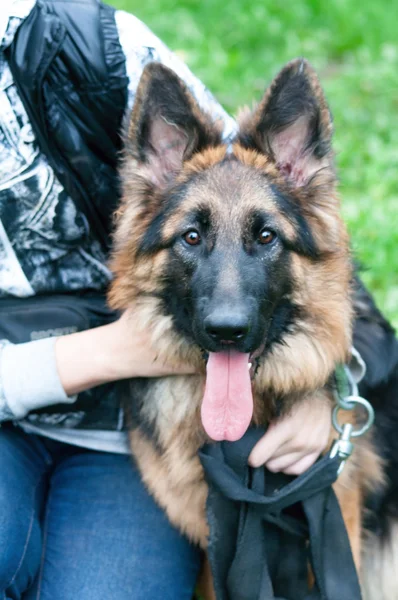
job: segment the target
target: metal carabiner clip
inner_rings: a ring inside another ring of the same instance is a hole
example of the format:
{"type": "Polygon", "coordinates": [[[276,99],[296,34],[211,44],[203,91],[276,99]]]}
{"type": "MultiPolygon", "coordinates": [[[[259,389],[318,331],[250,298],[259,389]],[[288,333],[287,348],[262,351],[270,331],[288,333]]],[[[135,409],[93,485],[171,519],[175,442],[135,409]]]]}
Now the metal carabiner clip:
{"type": "Polygon", "coordinates": [[[359,395],[357,384],[349,368],[345,364],[344,369],[344,373],[349,391],[348,395],[341,394],[341,370],[340,373],[340,389],[338,384],[335,393],[336,405],[333,410],[332,417],[332,422],[335,429],[339,434],[339,438],[334,443],[330,452],[330,457],[333,458],[338,454],[342,461],[339,467],[338,474],[341,473],[347,460],[352,454],[354,446],[350,439],[364,435],[370,429],[374,422],[374,409],[370,403],[359,395]],[[363,406],[367,414],[367,419],[364,425],[356,430],[351,423],[340,425],[338,421],[338,413],[340,410],[351,411],[355,409],[357,405],[363,406]]]}

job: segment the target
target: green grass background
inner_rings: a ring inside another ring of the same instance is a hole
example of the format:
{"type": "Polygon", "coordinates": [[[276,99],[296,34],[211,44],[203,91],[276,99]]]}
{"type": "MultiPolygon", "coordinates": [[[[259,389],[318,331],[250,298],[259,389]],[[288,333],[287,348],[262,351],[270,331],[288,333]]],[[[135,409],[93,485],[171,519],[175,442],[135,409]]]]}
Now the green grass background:
{"type": "Polygon", "coordinates": [[[363,279],[375,295],[379,306],[398,328],[398,106],[398,33],[397,28],[398,4],[392,0],[379,0],[371,2],[364,0],[297,0],[293,2],[273,0],[186,0],[175,2],[171,0],[110,0],[114,6],[130,11],[140,18],[172,49],[177,52],[233,115],[240,106],[258,101],[265,87],[284,63],[297,56],[304,56],[312,62],[321,77],[334,117],[335,127],[335,143],[344,215],[350,229],[353,250],[365,268],[363,279]]]}

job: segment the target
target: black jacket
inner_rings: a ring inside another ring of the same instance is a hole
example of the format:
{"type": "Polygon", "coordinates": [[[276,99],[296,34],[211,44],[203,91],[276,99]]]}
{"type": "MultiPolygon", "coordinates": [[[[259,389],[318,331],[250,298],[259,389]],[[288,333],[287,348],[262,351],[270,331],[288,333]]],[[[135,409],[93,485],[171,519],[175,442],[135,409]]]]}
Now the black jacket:
{"type": "Polygon", "coordinates": [[[10,68],[41,148],[65,189],[84,213],[104,247],[108,249],[112,215],[118,202],[117,157],[121,145],[120,132],[122,119],[126,108],[128,78],[126,72],[125,57],[119,41],[114,9],[96,0],[38,0],[30,14],[21,25],[12,44],[7,51],[10,68]]]}

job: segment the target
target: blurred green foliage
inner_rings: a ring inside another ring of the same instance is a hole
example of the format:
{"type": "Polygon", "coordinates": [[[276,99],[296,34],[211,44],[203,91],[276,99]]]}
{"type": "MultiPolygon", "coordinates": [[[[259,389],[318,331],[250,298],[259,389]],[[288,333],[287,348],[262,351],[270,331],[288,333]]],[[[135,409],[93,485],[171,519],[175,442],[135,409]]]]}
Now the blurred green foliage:
{"type": "Polygon", "coordinates": [[[320,75],[334,116],[335,128],[335,143],[344,215],[351,233],[353,251],[365,268],[363,278],[375,295],[380,307],[398,328],[398,143],[398,59],[397,4],[388,0],[370,2],[355,0],[298,0],[294,2],[275,0],[145,0],[111,0],[112,5],[132,12],[146,23],[170,48],[177,52],[231,113],[235,113],[240,106],[258,101],[266,85],[286,61],[301,55],[310,60],[320,75]]]}

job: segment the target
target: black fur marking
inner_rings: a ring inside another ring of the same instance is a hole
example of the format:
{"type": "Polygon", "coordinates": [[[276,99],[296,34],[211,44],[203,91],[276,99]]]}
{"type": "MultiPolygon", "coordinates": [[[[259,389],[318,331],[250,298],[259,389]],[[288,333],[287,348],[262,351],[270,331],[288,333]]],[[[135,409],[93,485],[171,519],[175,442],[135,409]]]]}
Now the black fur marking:
{"type": "Polygon", "coordinates": [[[172,291],[175,290],[175,282],[171,282],[165,289],[163,296],[163,300],[165,313],[172,316],[175,330],[183,334],[187,341],[191,342],[197,346],[198,344],[195,339],[192,328],[193,314],[192,315],[193,309],[191,304],[192,298],[185,298],[185,302],[181,302],[179,297],[172,291]]]}
{"type": "Polygon", "coordinates": [[[202,206],[198,205],[198,207],[194,210],[190,216],[192,220],[200,224],[203,231],[208,231],[210,225],[211,213],[211,209],[207,206],[202,206]]]}
{"type": "MultiPolygon", "coordinates": [[[[354,327],[354,346],[358,349],[367,366],[366,376],[362,385],[366,385],[369,389],[374,388],[386,382],[398,363],[398,344],[393,328],[378,309],[372,297],[356,275],[354,282],[354,308],[356,315],[354,327]]],[[[397,390],[397,402],[398,400],[398,388],[397,390]]]]}
{"type": "MultiPolygon", "coordinates": [[[[178,209],[185,199],[186,193],[193,181],[201,176],[201,174],[194,174],[188,180],[171,190],[164,192],[161,204],[161,208],[150,223],[140,244],[137,253],[140,254],[153,254],[161,250],[172,246],[175,240],[175,237],[166,240],[162,235],[163,228],[168,218],[178,209]]],[[[191,221],[199,224],[204,232],[208,230],[210,223],[211,212],[208,207],[199,205],[193,210],[191,215],[187,214],[187,220],[191,219],[191,221]]]]}
{"type": "Polygon", "coordinates": [[[398,361],[398,341],[391,326],[378,309],[373,299],[356,275],[354,291],[354,306],[356,313],[353,342],[366,364],[367,370],[363,380],[359,385],[359,393],[371,402],[375,410],[374,436],[377,449],[386,462],[385,473],[387,480],[386,487],[377,490],[373,490],[366,500],[365,527],[380,536],[387,536],[390,517],[398,520],[398,361]]]}
{"type": "Polygon", "coordinates": [[[269,329],[268,330],[265,348],[265,352],[268,352],[273,345],[283,343],[283,338],[285,334],[289,332],[300,315],[300,309],[287,298],[280,301],[273,313],[269,329]]]}
{"type": "Polygon", "coordinates": [[[286,195],[274,185],[270,185],[273,192],[274,198],[280,211],[293,225],[297,233],[295,240],[284,240],[285,245],[291,250],[299,254],[318,261],[322,256],[315,242],[310,226],[301,211],[297,203],[286,195]]]}
{"type": "Polygon", "coordinates": [[[170,216],[181,204],[184,200],[186,192],[192,180],[190,180],[171,190],[164,192],[162,201],[160,203],[161,206],[159,211],[152,220],[147,228],[144,236],[137,250],[137,254],[153,254],[161,250],[170,246],[174,240],[165,240],[162,235],[163,228],[167,220],[170,216]]]}
{"type": "Polygon", "coordinates": [[[262,116],[259,126],[259,131],[266,135],[283,130],[303,116],[308,118],[308,137],[306,147],[302,150],[312,149],[313,154],[319,159],[326,155],[330,150],[330,140],[323,138],[322,124],[320,118],[320,108],[305,71],[293,72],[287,68],[277,80],[273,92],[270,97],[266,112],[262,116]]]}
{"type": "Polygon", "coordinates": [[[165,244],[162,235],[162,229],[166,221],[168,211],[162,211],[155,216],[147,230],[138,248],[137,253],[139,255],[145,254],[147,255],[156,253],[165,248],[165,244]]]}
{"type": "Polygon", "coordinates": [[[274,221],[273,217],[264,211],[260,211],[256,210],[249,214],[247,219],[249,224],[250,231],[250,235],[252,239],[257,239],[258,236],[263,228],[268,228],[273,231],[274,227],[273,222],[274,221]]]}
{"type": "MultiPolygon", "coordinates": [[[[360,394],[365,397],[371,402],[375,409],[374,441],[378,450],[385,462],[386,487],[374,490],[366,499],[365,527],[383,537],[388,534],[389,518],[398,519],[398,396],[398,361],[391,370],[387,378],[381,384],[370,388],[366,384],[366,376],[364,384],[360,385],[360,394]]],[[[398,350],[398,343],[396,339],[396,345],[398,350]]]]}
{"type": "Polygon", "coordinates": [[[173,71],[153,63],[146,68],[150,71],[150,79],[141,111],[136,127],[137,131],[137,148],[139,160],[145,162],[148,150],[151,150],[149,143],[151,122],[156,118],[163,118],[167,122],[176,126],[188,135],[186,153],[192,155],[193,152],[199,152],[212,145],[221,144],[221,134],[215,130],[206,125],[206,118],[211,123],[210,117],[206,115],[203,123],[197,119],[193,112],[193,106],[190,101],[190,94],[186,86],[173,71]]]}
{"type": "Polygon", "coordinates": [[[275,186],[272,185],[275,199],[281,212],[287,217],[294,227],[297,233],[296,238],[293,240],[287,238],[280,229],[275,221],[275,217],[264,211],[255,211],[250,215],[248,219],[250,226],[252,239],[256,239],[262,229],[265,227],[275,231],[281,239],[286,248],[298,254],[306,256],[314,260],[319,259],[320,255],[312,235],[310,226],[295,204],[276,190],[275,186]]]}
{"type": "Polygon", "coordinates": [[[321,159],[330,151],[331,143],[330,136],[326,137],[321,119],[320,107],[319,102],[315,95],[305,69],[300,68],[304,63],[300,63],[284,69],[275,81],[273,89],[264,111],[261,116],[255,133],[242,133],[239,137],[240,143],[247,148],[254,148],[261,152],[266,152],[269,156],[273,156],[271,141],[272,136],[294,124],[301,117],[307,117],[308,136],[303,151],[310,150],[316,158],[321,159]]]}
{"type": "Polygon", "coordinates": [[[255,138],[252,133],[244,132],[244,131],[239,133],[236,142],[240,144],[243,148],[248,149],[253,149],[257,151],[262,154],[264,154],[264,149],[261,144],[259,144],[255,138]]]}

